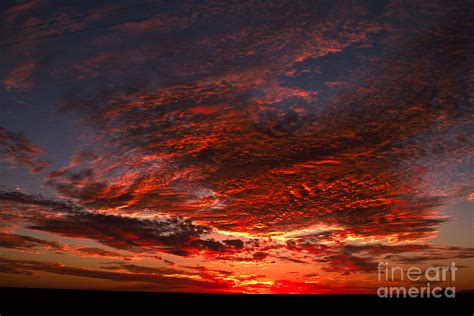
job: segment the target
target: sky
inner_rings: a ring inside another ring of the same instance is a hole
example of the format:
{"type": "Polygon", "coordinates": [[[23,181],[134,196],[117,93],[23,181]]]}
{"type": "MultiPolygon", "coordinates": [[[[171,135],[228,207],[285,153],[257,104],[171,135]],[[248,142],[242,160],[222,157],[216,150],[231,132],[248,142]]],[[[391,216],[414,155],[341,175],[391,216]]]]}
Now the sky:
{"type": "MultiPolygon", "coordinates": [[[[285,0],[195,1],[59,1],[37,0],[0,3],[0,286],[170,292],[239,293],[373,293],[382,285],[376,274],[379,262],[405,268],[457,264],[456,290],[474,290],[474,135],[472,9],[469,1],[289,1],[285,0]]],[[[405,279],[392,284],[414,285],[405,279]]]]}

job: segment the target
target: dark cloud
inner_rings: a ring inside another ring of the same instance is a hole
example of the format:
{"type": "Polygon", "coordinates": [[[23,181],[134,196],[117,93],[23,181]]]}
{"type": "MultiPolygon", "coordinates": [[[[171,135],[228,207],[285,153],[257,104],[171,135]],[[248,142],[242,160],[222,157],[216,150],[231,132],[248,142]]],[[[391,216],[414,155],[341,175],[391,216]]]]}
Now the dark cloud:
{"type": "Polygon", "coordinates": [[[401,255],[401,254],[387,254],[386,259],[393,260],[408,264],[432,263],[439,260],[443,260],[470,259],[474,258],[474,248],[462,247],[438,246],[434,246],[428,248],[423,251],[418,251],[414,253],[401,255]]]}
{"type": "Polygon", "coordinates": [[[22,134],[14,133],[0,127],[0,159],[15,166],[24,166],[29,168],[33,172],[39,172],[49,165],[49,162],[38,160],[37,155],[45,154],[45,150],[40,146],[31,142],[31,141],[22,134]]]}
{"type": "MultiPolygon", "coordinates": [[[[27,205],[29,214],[21,217],[27,221],[26,226],[31,229],[49,232],[68,237],[77,238],[87,238],[117,249],[127,250],[133,252],[143,252],[158,251],[171,253],[176,255],[185,256],[201,251],[222,252],[229,248],[234,248],[234,246],[228,246],[216,240],[200,237],[211,232],[211,227],[195,225],[189,220],[173,217],[150,219],[142,219],[111,215],[92,213],[73,205],[72,203],[45,199],[38,195],[34,196],[16,192],[0,192],[0,205],[5,206],[2,202],[13,203],[13,210],[16,204],[27,205]],[[34,216],[37,210],[46,214],[42,217],[34,216]]],[[[16,240],[14,235],[6,236],[5,237],[13,238],[12,243],[17,242],[18,247],[34,243],[41,243],[36,239],[26,237],[16,236],[16,240]]],[[[0,209],[2,214],[9,215],[9,209],[5,208],[0,209]]],[[[8,240],[4,241],[8,244],[8,240]]]]}
{"type": "Polygon", "coordinates": [[[29,260],[16,260],[5,258],[0,258],[0,273],[24,274],[29,275],[39,272],[43,272],[64,275],[75,276],[123,282],[137,282],[154,283],[155,289],[168,290],[173,289],[174,291],[203,292],[220,289],[226,289],[228,284],[214,280],[198,280],[190,278],[170,276],[166,275],[166,271],[155,269],[146,269],[145,267],[137,268],[137,266],[128,266],[129,272],[113,271],[113,268],[101,270],[86,269],[66,266],[58,263],[29,260]]]}
{"type": "Polygon", "coordinates": [[[30,252],[34,252],[42,250],[51,251],[60,254],[65,254],[86,257],[110,257],[128,260],[128,256],[115,252],[100,248],[68,245],[57,242],[40,239],[34,237],[15,234],[0,233],[0,248],[19,250],[30,252]]]}
{"type": "Polygon", "coordinates": [[[52,242],[28,236],[24,236],[15,234],[0,233],[0,247],[3,248],[17,249],[26,250],[31,250],[37,247],[55,250],[61,249],[61,245],[56,242],[52,242]]]}

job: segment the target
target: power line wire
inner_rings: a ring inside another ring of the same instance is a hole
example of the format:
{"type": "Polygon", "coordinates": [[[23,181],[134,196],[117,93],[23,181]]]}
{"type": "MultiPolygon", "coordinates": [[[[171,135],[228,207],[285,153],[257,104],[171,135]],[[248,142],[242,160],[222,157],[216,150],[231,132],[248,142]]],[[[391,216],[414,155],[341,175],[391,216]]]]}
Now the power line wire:
{"type": "Polygon", "coordinates": [[[163,1],[153,1],[129,6],[95,12],[88,14],[74,16],[65,18],[55,19],[39,23],[22,26],[8,29],[3,32],[9,32],[21,30],[45,25],[49,25],[61,22],[80,19],[89,17],[94,16],[99,16],[103,14],[117,12],[122,11],[154,5],[159,4],[163,4],[163,1]]]}
{"type": "Polygon", "coordinates": [[[133,23],[145,21],[159,18],[172,15],[178,15],[183,13],[187,13],[197,11],[201,9],[212,9],[225,6],[231,6],[248,2],[244,1],[242,2],[237,2],[229,4],[221,4],[210,6],[206,6],[197,9],[193,9],[179,10],[152,16],[150,17],[131,20],[92,27],[80,29],[72,31],[64,32],[43,36],[33,38],[25,40],[19,41],[8,42],[3,44],[0,44],[0,48],[11,46],[19,45],[25,43],[66,36],[66,35],[86,32],[96,30],[108,28],[129,23],[133,23]]]}

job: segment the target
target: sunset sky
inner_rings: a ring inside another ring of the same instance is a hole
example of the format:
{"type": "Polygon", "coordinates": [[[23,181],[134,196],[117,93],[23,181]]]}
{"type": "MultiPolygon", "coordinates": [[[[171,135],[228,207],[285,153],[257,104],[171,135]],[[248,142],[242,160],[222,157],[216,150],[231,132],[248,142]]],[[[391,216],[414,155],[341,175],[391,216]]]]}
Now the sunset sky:
{"type": "Polygon", "coordinates": [[[473,23],[472,4],[468,1],[291,1],[287,0],[189,1],[106,0],[102,1],[39,0],[15,2],[0,2],[0,287],[28,287],[173,292],[244,293],[374,293],[381,283],[377,278],[378,262],[423,268],[454,263],[458,266],[456,290],[474,290],[474,110],[473,23]]]}

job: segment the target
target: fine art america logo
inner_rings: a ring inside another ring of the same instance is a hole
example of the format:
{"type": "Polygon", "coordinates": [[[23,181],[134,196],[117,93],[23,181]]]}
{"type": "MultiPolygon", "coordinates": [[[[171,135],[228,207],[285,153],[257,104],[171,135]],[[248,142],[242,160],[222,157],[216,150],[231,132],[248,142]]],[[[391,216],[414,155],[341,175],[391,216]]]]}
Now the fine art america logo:
{"type": "Polygon", "coordinates": [[[386,263],[378,263],[378,278],[379,282],[389,283],[394,282],[409,282],[416,285],[407,287],[405,286],[382,286],[378,288],[377,295],[382,298],[402,297],[419,298],[439,298],[444,297],[451,298],[455,298],[455,287],[451,285],[455,282],[455,278],[457,267],[453,261],[450,266],[434,266],[428,267],[424,270],[416,266],[412,266],[405,269],[399,266],[392,266],[386,263]],[[437,286],[441,284],[444,286],[437,286]]]}

